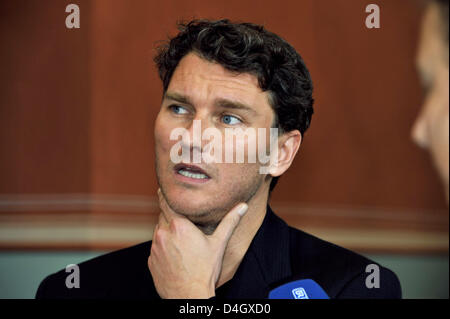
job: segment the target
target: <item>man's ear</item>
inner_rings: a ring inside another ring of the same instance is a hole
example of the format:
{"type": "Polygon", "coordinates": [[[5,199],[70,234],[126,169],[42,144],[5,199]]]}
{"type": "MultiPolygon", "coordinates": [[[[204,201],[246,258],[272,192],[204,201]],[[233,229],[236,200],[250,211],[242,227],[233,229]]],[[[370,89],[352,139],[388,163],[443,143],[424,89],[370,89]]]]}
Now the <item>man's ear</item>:
{"type": "Polygon", "coordinates": [[[301,144],[302,138],[301,134],[298,130],[294,130],[289,132],[283,133],[278,139],[278,148],[277,161],[269,168],[269,173],[272,177],[276,177],[282,175],[291,165],[296,155],[301,144]]]}

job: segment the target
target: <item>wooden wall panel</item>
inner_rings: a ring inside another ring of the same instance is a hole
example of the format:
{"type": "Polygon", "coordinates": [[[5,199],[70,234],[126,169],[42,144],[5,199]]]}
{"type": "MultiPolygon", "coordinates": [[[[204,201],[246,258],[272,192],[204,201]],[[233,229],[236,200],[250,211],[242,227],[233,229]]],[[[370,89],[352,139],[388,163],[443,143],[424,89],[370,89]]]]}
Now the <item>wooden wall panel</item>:
{"type": "Polygon", "coordinates": [[[90,91],[89,66],[90,43],[89,39],[90,1],[78,1],[83,9],[83,28],[76,30],[68,30],[65,26],[65,1],[28,1],[0,1],[0,190],[0,194],[90,192],[90,91]]]}

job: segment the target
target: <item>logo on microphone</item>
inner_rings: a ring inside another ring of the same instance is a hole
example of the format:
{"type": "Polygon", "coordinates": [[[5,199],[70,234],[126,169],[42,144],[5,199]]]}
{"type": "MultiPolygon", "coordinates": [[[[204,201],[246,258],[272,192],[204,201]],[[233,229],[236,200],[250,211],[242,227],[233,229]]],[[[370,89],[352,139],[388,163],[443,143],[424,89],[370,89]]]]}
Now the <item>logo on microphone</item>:
{"type": "Polygon", "coordinates": [[[305,289],[300,287],[301,288],[296,288],[292,290],[292,293],[295,299],[309,299],[308,295],[307,295],[305,289]]]}

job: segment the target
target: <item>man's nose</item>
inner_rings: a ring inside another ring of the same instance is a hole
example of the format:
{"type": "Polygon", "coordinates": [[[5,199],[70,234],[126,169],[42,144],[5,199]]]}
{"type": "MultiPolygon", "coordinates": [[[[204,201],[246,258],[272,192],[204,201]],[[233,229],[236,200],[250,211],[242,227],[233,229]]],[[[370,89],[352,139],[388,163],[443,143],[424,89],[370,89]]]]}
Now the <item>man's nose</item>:
{"type": "Polygon", "coordinates": [[[203,122],[202,119],[196,116],[192,121],[191,120],[188,127],[186,127],[187,131],[187,135],[183,142],[191,148],[201,148],[201,142],[202,126],[203,122]]]}
{"type": "Polygon", "coordinates": [[[427,132],[428,130],[426,120],[424,116],[423,115],[419,115],[416,120],[412,128],[411,132],[411,136],[414,142],[420,147],[426,149],[428,146],[428,136],[427,132]]]}
{"type": "Polygon", "coordinates": [[[183,138],[183,146],[190,149],[191,152],[195,150],[201,153],[204,148],[208,143],[208,141],[204,141],[202,137],[205,130],[211,126],[211,124],[206,116],[196,115],[189,124],[188,128],[186,126],[187,134],[183,138]]]}

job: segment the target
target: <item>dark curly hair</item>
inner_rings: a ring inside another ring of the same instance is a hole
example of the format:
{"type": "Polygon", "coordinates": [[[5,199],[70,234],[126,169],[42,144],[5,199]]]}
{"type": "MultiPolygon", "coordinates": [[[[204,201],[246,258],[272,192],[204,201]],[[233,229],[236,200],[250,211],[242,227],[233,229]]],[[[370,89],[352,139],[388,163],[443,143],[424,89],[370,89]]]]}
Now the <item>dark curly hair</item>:
{"type": "MultiPolygon", "coordinates": [[[[310,75],[301,57],[293,47],[277,35],[268,31],[262,26],[250,23],[233,23],[226,19],[214,21],[206,20],[196,20],[186,23],[178,23],[179,33],[157,48],[157,54],[154,59],[158,69],[165,93],[169,85],[173,73],[181,59],[189,53],[193,52],[208,61],[215,62],[229,70],[240,73],[249,73],[256,76],[261,89],[268,92],[269,102],[275,113],[275,122],[273,126],[278,128],[280,133],[298,130],[303,135],[310,125],[313,109],[313,99],[312,95],[313,87],[310,75]]],[[[278,177],[274,177],[271,182],[270,191],[272,191],[278,181],[278,177]]]]}

